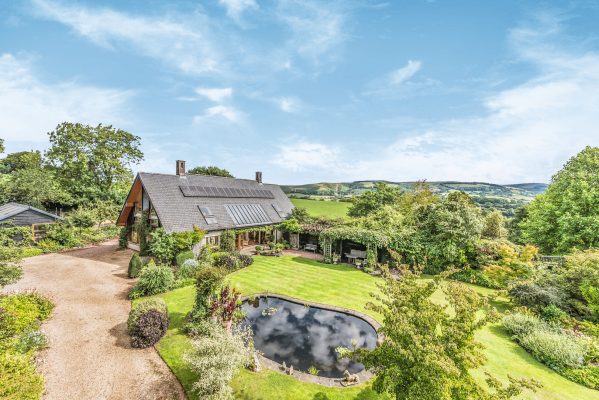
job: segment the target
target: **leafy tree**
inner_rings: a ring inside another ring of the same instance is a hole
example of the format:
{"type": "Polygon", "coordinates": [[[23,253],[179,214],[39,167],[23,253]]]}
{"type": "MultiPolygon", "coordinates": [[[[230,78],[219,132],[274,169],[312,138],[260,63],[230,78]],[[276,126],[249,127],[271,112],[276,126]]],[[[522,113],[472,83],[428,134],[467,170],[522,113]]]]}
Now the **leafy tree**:
{"type": "Polygon", "coordinates": [[[4,152],[5,148],[4,143],[4,139],[0,138],[0,154],[2,154],[4,152]]]}
{"type": "Polygon", "coordinates": [[[128,165],[139,163],[143,158],[143,154],[139,148],[140,144],[140,138],[123,130],[104,125],[92,126],[75,123],[63,122],[53,131],[49,133],[50,147],[46,154],[47,162],[50,166],[60,172],[57,178],[65,190],[71,194],[78,204],[96,200],[105,200],[120,201],[126,193],[123,189],[132,179],[132,173],[128,165]]]}
{"type": "Polygon", "coordinates": [[[80,207],[75,210],[70,212],[66,218],[67,222],[72,226],[78,228],[81,233],[81,229],[92,227],[95,223],[95,216],[93,212],[89,209],[82,207],[80,207]]]}
{"type": "Polygon", "coordinates": [[[486,215],[484,220],[484,224],[482,232],[482,237],[488,239],[501,239],[507,237],[507,231],[505,227],[505,220],[502,213],[497,210],[493,210],[486,215]]]}
{"type": "Polygon", "coordinates": [[[297,222],[301,224],[311,222],[312,220],[306,208],[300,207],[296,207],[292,209],[291,218],[294,218],[297,222]]]}
{"type": "Polygon", "coordinates": [[[398,201],[402,192],[400,188],[391,186],[382,182],[377,183],[374,191],[366,192],[356,197],[352,198],[352,205],[348,211],[348,215],[352,217],[363,217],[386,205],[392,205],[398,201]]]}
{"type": "Polygon", "coordinates": [[[523,234],[522,230],[521,223],[528,218],[528,208],[525,206],[521,206],[514,211],[513,218],[510,219],[507,224],[508,232],[508,236],[509,240],[515,243],[520,244],[525,244],[523,238],[523,234]]]}
{"type": "Polygon", "coordinates": [[[536,197],[528,206],[528,216],[520,225],[525,240],[539,246],[543,252],[554,254],[561,254],[570,252],[574,248],[587,249],[599,246],[599,147],[587,147],[578,154],[569,160],[559,172],[553,176],[550,184],[545,193],[536,197]]]}
{"type": "Polygon", "coordinates": [[[450,192],[440,203],[422,209],[420,218],[422,222],[418,230],[421,242],[425,248],[429,262],[427,272],[436,273],[451,267],[461,267],[467,264],[469,257],[475,250],[476,241],[480,239],[483,226],[480,209],[465,192],[450,192]]]}
{"type": "Polygon", "coordinates": [[[391,394],[395,399],[410,400],[507,399],[520,394],[523,388],[533,388],[538,385],[533,381],[510,379],[510,383],[506,388],[490,375],[487,381],[492,391],[485,390],[470,375],[469,371],[484,364],[482,346],[474,340],[474,333],[496,317],[494,311],[480,311],[489,310],[487,300],[462,284],[444,281],[439,277],[425,283],[418,279],[420,272],[403,269],[401,279],[394,279],[385,267],[384,272],[385,284],[380,286],[382,295],[374,295],[376,302],[367,304],[368,308],[383,315],[383,324],[380,331],[386,338],[375,349],[337,349],[342,356],[354,357],[376,373],[372,388],[378,392],[391,394]],[[449,305],[445,306],[432,301],[431,297],[438,289],[444,293],[449,305]]]}
{"type": "Polygon", "coordinates": [[[214,166],[199,166],[189,170],[188,173],[190,174],[207,175],[211,176],[234,177],[228,170],[224,169],[214,166]]]}
{"type": "Polygon", "coordinates": [[[13,201],[27,204],[39,208],[46,208],[51,209],[55,206],[60,205],[68,205],[72,203],[71,197],[61,187],[57,181],[53,172],[43,168],[25,168],[16,170],[10,175],[10,179],[5,184],[5,193],[6,201],[13,201]]]}
{"type": "Polygon", "coordinates": [[[0,161],[0,170],[2,170],[6,173],[12,173],[12,172],[24,169],[40,169],[42,166],[42,155],[39,151],[35,151],[25,151],[13,153],[8,154],[4,159],[0,161]]]}

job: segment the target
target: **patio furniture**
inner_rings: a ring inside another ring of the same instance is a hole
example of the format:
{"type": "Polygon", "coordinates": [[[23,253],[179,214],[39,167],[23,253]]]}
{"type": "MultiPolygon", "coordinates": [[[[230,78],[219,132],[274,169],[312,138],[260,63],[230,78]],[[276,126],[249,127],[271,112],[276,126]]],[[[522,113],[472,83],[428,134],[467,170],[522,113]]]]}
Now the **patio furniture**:
{"type": "Polygon", "coordinates": [[[304,246],[304,250],[309,251],[313,251],[315,254],[317,250],[317,245],[315,244],[307,244],[304,246]]]}
{"type": "Polygon", "coordinates": [[[366,259],[366,251],[360,250],[352,249],[351,248],[350,253],[345,253],[345,256],[350,264],[355,264],[358,259],[362,261],[366,259]]]}

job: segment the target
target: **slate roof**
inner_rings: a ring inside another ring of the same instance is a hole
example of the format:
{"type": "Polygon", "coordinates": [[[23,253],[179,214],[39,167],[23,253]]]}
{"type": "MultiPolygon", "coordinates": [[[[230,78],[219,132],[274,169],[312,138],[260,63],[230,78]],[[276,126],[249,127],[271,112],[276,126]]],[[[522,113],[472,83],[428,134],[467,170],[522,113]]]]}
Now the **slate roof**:
{"type": "Polygon", "coordinates": [[[61,220],[62,218],[58,216],[42,210],[35,208],[31,206],[13,202],[10,202],[0,206],[0,222],[19,214],[25,211],[30,210],[37,212],[45,215],[56,220],[61,220]]]}
{"type": "Polygon", "coordinates": [[[284,220],[292,211],[293,205],[278,185],[272,184],[260,184],[254,180],[198,175],[188,175],[182,176],[141,172],[138,176],[155,209],[161,224],[168,232],[190,231],[195,226],[207,231],[276,224],[284,220]],[[210,214],[216,221],[208,224],[200,208],[208,208],[210,214]]]}

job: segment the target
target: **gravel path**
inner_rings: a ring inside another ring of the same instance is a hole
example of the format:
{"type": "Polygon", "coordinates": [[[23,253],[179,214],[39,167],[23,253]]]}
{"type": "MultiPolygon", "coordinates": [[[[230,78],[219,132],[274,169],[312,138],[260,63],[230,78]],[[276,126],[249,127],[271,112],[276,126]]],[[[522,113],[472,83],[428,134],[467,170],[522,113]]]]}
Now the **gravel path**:
{"type": "Polygon", "coordinates": [[[59,254],[50,254],[26,259],[23,264],[24,278],[16,284],[5,288],[4,292],[31,288],[51,298],[56,307],[52,317],[41,327],[49,339],[49,348],[40,353],[39,368],[46,378],[46,394],[43,398],[48,400],[61,399],[141,399],[185,399],[183,389],[154,348],[139,350],[130,347],[126,326],[130,305],[127,294],[133,282],[127,278],[126,271],[131,254],[130,250],[118,250],[115,242],[109,242],[95,247],[59,254]]]}

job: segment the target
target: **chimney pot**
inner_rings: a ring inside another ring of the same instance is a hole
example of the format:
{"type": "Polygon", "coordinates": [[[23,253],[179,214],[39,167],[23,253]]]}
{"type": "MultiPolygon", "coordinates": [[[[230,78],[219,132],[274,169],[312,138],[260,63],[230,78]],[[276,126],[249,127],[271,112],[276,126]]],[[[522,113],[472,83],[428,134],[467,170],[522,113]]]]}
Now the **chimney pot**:
{"type": "Polygon", "coordinates": [[[185,161],[183,160],[177,160],[176,163],[176,175],[181,176],[185,176],[186,172],[185,167],[185,161]]]}
{"type": "Polygon", "coordinates": [[[256,171],[255,176],[256,181],[260,184],[262,184],[262,172],[258,171],[256,171]]]}

